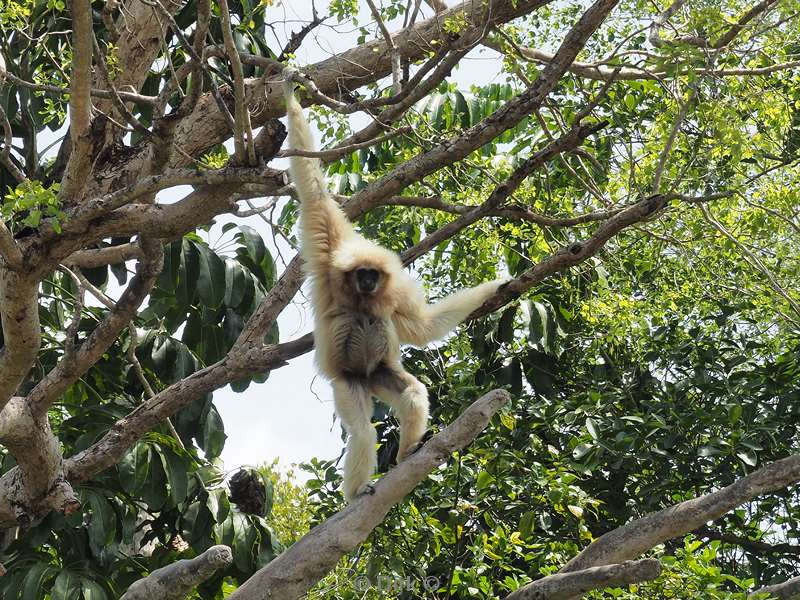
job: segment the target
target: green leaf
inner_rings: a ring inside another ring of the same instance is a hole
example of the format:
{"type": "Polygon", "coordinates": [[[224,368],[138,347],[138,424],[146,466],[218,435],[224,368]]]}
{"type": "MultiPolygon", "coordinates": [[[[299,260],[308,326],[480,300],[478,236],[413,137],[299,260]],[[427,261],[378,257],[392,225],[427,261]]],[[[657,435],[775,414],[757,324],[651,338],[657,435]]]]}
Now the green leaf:
{"type": "Polygon", "coordinates": [[[150,446],[149,451],[150,476],[148,478],[140,493],[142,498],[151,510],[156,511],[163,507],[168,497],[167,488],[167,479],[162,464],[158,447],[150,446]]]}
{"type": "Polygon", "coordinates": [[[104,589],[96,582],[87,578],[83,578],[81,581],[83,593],[83,600],[107,600],[108,597],[104,589]]]}
{"type": "Polygon", "coordinates": [[[595,441],[599,440],[599,435],[596,424],[593,419],[587,418],[585,423],[587,430],[591,436],[595,441]]]}
{"type": "Polygon", "coordinates": [[[585,456],[595,448],[595,444],[583,443],[576,446],[573,450],[572,455],[574,459],[579,460],[585,456]]]}
{"type": "Polygon", "coordinates": [[[523,540],[527,540],[534,531],[535,525],[536,513],[532,511],[526,511],[523,515],[520,521],[519,527],[519,531],[521,536],[523,540]]]}
{"type": "Polygon", "coordinates": [[[484,489],[489,486],[493,483],[495,478],[488,472],[483,469],[478,475],[476,482],[476,486],[478,490],[484,489]]]}
{"type": "Polygon", "coordinates": [[[249,256],[255,264],[260,264],[267,254],[267,251],[262,238],[254,228],[246,225],[239,225],[240,232],[236,235],[236,240],[244,246],[249,256]]]}
{"type": "Polygon", "coordinates": [[[226,293],[226,272],[225,265],[221,259],[212,251],[207,246],[200,244],[194,244],[198,254],[198,262],[199,268],[197,284],[197,289],[199,297],[204,304],[208,307],[215,308],[221,305],[226,293]]]}
{"type": "Polygon", "coordinates": [[[204,419],[203,436],[203,449],[208,459],[212,459],[219,456],[224,446],[225,441],[227,437],[224,431],[224,425],[220,416],[216,409],[211,405],[204,419]]]}
{"type": "Polygon", "coordinates": [[[743,409],[742,404],[736,404],[729,407],[728,412],[728,422],[732,425],[738,423],[742,415],[743,409]]]}
{"type": "Polygon", "coordinates": [[[67,569],[63,569],[56,578],[52,589],[50,593],[52,600],[78,600],[82,590],[81,579],[78,575],[67,569]]]}
{"type": "Polygon", "coordinates": [[[165,449],[161,455],[163,459],[172,498],[177,505],[181,503],[187,498],[188,482],[188,477],[187,466],[184,460],[173,452],[165,449]]]}
{"type": "Polygon", "coordinates": [[[249,279],[246,275],[241,265],[237,262],[231,259],[225,259],[225,286],[224,305],[230,308],[237,308],[245,296],[247,280],[249,279]]]}
{"type": "Polygon", "coordinates": [[[758,457],[756,453],[751,450],[746,451],[741,451],[736,453],[736,456],[744,463],[749,466],[753,467],[757,466],[758,462],[758,457]]]}
{"type": "Polygon", "coordinates": [[[140,490],[146,481],[149,470],[149,450],[146,443],[138,442],[135,447],[123,456],[118,465],[121,487],[129,494],[134,494],[140,490]]]}
{"type": "Polygon", "coordinates": [[[32,565],[27,567],[27,573],[23,582],[20,600],[39,600],[43,591],[48,588],[44,583],[54,569],[46,562],[37,562],[32,565]]]}
{"type": "Polygon", "coordinates": [[[108,543],[113,539],[116,532],[116,514],[109,502],[105,498],[94,492],[89,492],[88,503],[91,513],[88,525],[89,542],[94,556],[100,556],[108,543]]]}

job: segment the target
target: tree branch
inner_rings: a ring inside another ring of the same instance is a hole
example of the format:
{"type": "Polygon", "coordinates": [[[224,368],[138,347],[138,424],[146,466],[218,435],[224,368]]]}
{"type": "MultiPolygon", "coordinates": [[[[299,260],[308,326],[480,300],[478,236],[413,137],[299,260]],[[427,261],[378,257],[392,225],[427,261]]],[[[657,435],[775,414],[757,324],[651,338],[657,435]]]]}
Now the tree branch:
{"type": "Polygon", "coordinates": [[[48,374],[44,376],[28,395],[31,410],[35,416],[44,415],[53,402],[84,374],[110,347],[135,315],[139,307],[152,288],[161,270],[163,262],[163,249],[159,242],[150,241],[142,243],[144,259],[138,264],[136,273],[118,301],[75,353],[69,357],[65,356],[48,374]]]}
{"type": "Polygon", "coordinates": [[[66,479],[59,441],[52,432],[47,418],[35,418],[24,398],[14,397],[0,412],[0,440],[15,459],[17,466],[6,472],[0,479],[0,522],[5,527],[13,525],[29,526],[53,510],[69,515],[81,505],[66,479]]]}
{"type": "Polygon", "coordinates": [[[156,598],[160,600],[183,600],[193,591],[195,587],[209,578],[219,569],[229,566],[233,561],[233,557],[230,547],[216,544],[195,558],[189,559],[183,559],[155,570],[146,577],[133,583],[119,600],[150,600],[156,598]]]}
{"type": "Polygon", "coordinates": [[[60,197],[72,200],[85,183],[87,174],[90,170],[92,142],[90,132],[92,109],[90,92],[92,76],[92,47],[93,33],[91,4],[90,0],[72,0],[71,7],[73,29],[72,44],[72,60],[69,108],[70,121],[71,151],[61,183],[60,197]]]}
{"type": "Polygon", "coordinates": [[[492,212],[505,200],[516,191],[526,178],[552,158],[581,144],[584,139],[604,127],[607,122],[602,122],[588,125],[578,123],[563,136],[551,142],[543,149],[535,153],[518,166],[507,180],[497,186],[485,201],[480,205],[433,232],[412,248],[403,253],[402,257],[405,263],[409,263],[463,229],[492,212]]]}
{"type": "Polygon", "coordinates": [[[82,269],[89,269],[107,265],[120,264],[130,260],[141,258],[141,249],[137,243],[126,243],[121,245],[103,247],[103,248],[81,250],[74,253],[64,259],[63,264],[69,267],[76,267],[82,269]]]}
{"type": "Polygon", "coordinates": [[[241,63],[234,39],[231,27],[230,14],[227,0],[219,0],[221,25],[224,42],[233,75],[235,103],[234,118],[234,140],[235,150],[234,157],[236,164],[246,164],[254,165],[256,160],[249,111],[245,101],[244,77],[241,63]]]}
{"type": "Polygon", "coordinates": [[[451,454],[472,442],[487,425],[494,414],[510,400],[506,391],[494,390],[477,400],[446,428],[426,442],[422,447],[383,476],[374,486],[374,495],[364,495],[313,529],[266,566],[258,571],[230,596],[230,600],[286,600],[298,598],[335,566],[340,558],[357,547],[383,520],[390,509],[400,501],[435,468],[446,461],[451,454]]]}
{"type": "Polygon", "coordinates": [[[588,568],[580,571],[550,575],[525,586],[506,596],[505,600],[565,600],[595,589],[628,585],[657,578],[661,572],[661,565],[657,559],[644,559],[637,561],[629,561],[619,564],[588,568]]]}
{"type": "Polygon", "coordinates": [[[41,337],[38,310],[38,282],[30,278],[21,276],[0,265],[0,318],[4,339],[4,345],[0,351],[0,411],[16,391],[19,385],[23,382],[35,360],[40,347],[41,337]]]}
{"type": "Polygon", "coordinates": [[[457,162],[517,124],[542,104],[592,34],[600,25],[619,0],[596,0],[566,35],[552,62],[543,69],[540,75],[526,91],[482,121],[459,135],[446,140],[429,150],[398,166],[382,177],[368,185],[353,196],[352,203],[362,212],[374,206],[381,200],[397,194],[404,188],[444,166],[457,162]]]}
{"type": "Polygon", "coordinates": [[[753,598],[758,595],[769,594],[768,598],[773,598],[779,600],[795,600],[800,594],[800,577],[795,577],[784,582],[777,584],[763,587],[753,592],[749,597],[753,598]]]}
{"type": "Polygon", "coordinates": [[[578,571],[591,567],[617,563],[636,558],[642,553],[661,543],[693,531],[707,522],[717,519],[734,508],[761,495],[776,491],[800,481],[800,455],[793,455],[765,466],[722,489],[678,504],[633,521],[598,538],[575,557],[562,569],[562,573],[578,571]]]}

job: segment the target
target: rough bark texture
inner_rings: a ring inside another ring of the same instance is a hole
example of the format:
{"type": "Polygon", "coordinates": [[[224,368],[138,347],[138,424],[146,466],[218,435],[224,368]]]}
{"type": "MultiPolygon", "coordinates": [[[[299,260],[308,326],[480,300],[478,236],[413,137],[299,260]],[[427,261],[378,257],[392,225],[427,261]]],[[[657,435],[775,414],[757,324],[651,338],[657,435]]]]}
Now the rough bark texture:
{"type": "Polygon", "coordinates": [[[182,600],[198,585],[210,577],[218,570],[232,564],[233,556],[230,547],[222,545],[212,547],[193,559],[183,559],[154,571],[147,577],[137,581],[129,587],[126,593],[121,596],[120,600],[182,600]]]}
{"type": "Polygon", "coordinates": [[[646,559],[639,561],[631,561],[620,564],[609,565],[600,567],[593,567],[580,571],[552,575],[525,586],[507,596],[505,600],[565,600],[578,594],[582,594],[595,589],[610,587],[617,587],[654,579],[660,575],[661,569],[660,563],[654,559],[646,559]]]}
{"type": "Polygon", "coordinates": [[[591,567],[611,564],[633,559],[654,546],[692,531],[709,521],[716,519],[738,506],[761,495],[781,489],[800,481],[800,455],[794,455],[767,465],[723,489],[676,505],[631,522],[600,537],[569,562],[560,572],[573,572],[591,567]]]}

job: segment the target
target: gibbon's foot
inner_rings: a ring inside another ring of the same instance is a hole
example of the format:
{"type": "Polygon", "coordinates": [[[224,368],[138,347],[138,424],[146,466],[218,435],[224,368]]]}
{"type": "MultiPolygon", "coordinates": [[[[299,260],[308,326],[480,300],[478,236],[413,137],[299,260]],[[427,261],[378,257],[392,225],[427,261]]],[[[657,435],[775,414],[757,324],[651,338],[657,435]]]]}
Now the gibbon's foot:
{"type": "Polygon", "coordinates": [[[374,495],[375,489],[373,485],[368,483],[360,487],[356,492],[356,496],[367,495],[374,495]]]}
{"type": "Polygon", "coordinates": [[[425,433],[421,439],[406,452],[404,456],[400,457],[400,461],[404,460],[419,451],[425,444],[434,435],[433,431],[429,429],[425,433]]]}

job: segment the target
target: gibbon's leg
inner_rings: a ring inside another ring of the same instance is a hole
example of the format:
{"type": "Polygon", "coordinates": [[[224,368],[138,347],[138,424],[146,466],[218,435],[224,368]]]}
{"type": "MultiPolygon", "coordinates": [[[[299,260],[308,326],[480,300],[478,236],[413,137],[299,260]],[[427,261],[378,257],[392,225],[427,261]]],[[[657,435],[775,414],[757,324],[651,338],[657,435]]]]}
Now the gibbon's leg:
{"type": "Polygon", "coordinates": [[[400,426],[400,436],[397,457],[398,463],[414,451],[426,432],[429,415],[429,406],[427,389],[420,381],[400,367],[381,369],[376,375],[373,381],[372,392],[393,409],[398,419],[400,426]]]}
{"type": "Polygon", "coordinates": [[[371,479],[377,465],[376,443],[377,437],[375,428],[372,424],[373,404],[371,394],[364,384],[343,378],[332,381],[336,411],[348,434],[344,466],[343,492],[348,503],[360,494],[368,490],[371,479]]]}

